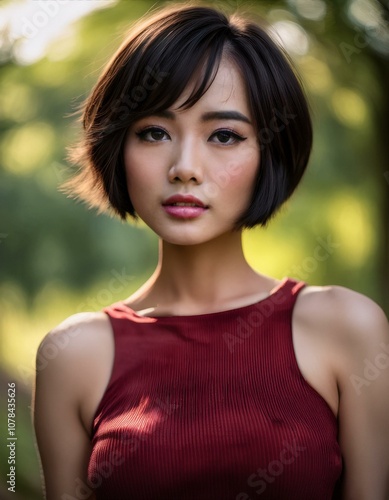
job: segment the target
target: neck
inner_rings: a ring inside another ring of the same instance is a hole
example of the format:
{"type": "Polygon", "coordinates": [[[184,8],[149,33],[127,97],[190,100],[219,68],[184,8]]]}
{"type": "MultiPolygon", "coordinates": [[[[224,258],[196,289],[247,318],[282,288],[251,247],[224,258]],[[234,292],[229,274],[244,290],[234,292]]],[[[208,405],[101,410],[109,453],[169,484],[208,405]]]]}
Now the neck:
{"type": "Polygon", "coordinates": [[[258,279],[258,274],[250,267],[245,258],[242,247],[242,235],[240,231],[225,234],[211,241],[197,245],[179,245],[171,244],[163,240],[159,240],[159,259],[156,271],[132,299],[140,298],[150,305],[164,307],[179,304],[183,307],[187,308],[217,305],[246,294],[249,283],[258,279]]]}

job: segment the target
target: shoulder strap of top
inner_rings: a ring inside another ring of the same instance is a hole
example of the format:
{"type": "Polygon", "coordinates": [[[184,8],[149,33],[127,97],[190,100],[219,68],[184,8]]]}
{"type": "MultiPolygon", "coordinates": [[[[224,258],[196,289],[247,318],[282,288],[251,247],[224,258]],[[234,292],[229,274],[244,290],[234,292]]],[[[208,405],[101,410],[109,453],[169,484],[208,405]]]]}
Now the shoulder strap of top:
{"type": "Polygon", "coordinates": [[[294,279],[290,278],[284,278],[284,279],[268,298],[268,300],[263,301],[260,308],[269,309],[281,311],[293,311],[294,305],[300,292],[307,284],[303,281],[298,281],[294,279]]]}
{"type": "Polygon", "coordinates": [[[137,315],[132,309],[127,306],[122,302],[116,302],[111,305],[104,308],[101,310],[104,312],[113,320],[126,320],[130,319],[134,322],[141,323],[150,323],[155,322],[155,319],[147,316],[142,317],[137,315]]]}
{"type": "Polygon", "coordinates": [[[290,294],[294,301],[296,300],[299,293],[305,286],[307,286],[306,282],[302,281],[298,281],[294,279],[288,277],[287,282],[288,285],[287,290],[288,288],[290,294]]]}
{"type": "Polygon", "coordinates": [[[296,280],[291,278],[286,278],[280,285],[278,289],[270,296],[271,301],[276,305],[280,305],[280,309],[293,311],[293,309],[299,293],[307,285],[305,282],[296,280]]]}

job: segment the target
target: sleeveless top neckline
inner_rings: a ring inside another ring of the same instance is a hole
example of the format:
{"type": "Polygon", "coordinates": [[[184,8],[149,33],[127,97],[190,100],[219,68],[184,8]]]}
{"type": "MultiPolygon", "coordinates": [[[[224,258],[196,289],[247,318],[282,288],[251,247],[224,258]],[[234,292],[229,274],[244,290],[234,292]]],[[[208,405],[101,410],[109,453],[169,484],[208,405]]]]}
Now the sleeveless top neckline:
{"type": "MultiPolygon", "coordinates": [[[[230,314],[242,312],[245,310],[249,311],[251,309],[256,307],[261,304],[273,299],[289,284],[295,281],[288,277],[283,277],[280,281],[269,293],[268,295],[250,304],[228,309],[206,313],[187,315],[172,315],[150,316],[144,316],[139,314],[122,300],[113,305],[119,305],[123,306],[134,316],[141,319],[162,320],[182,320],[208,318],[215,316],[220,316],[224,314],[230,314]]],[[[299,286],[305,286],[305,283],[301,282],[300,281],[299,286]]]]}

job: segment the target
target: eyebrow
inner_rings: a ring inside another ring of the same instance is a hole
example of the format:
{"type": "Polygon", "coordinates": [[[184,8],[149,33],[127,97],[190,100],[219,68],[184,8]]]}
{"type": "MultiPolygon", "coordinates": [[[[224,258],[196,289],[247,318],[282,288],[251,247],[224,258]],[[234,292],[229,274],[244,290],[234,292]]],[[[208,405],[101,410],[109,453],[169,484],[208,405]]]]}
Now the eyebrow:
{"type": "MultiPolygon", "coordinates": [[[[201,117],[201,122],[206,122],[216,120],[234,120],[241,121],[247,123],[251,125],[252,124],[248,117],[241,113],[237,111],[231,111],[212,111],[204,113],[201,117]]],[[[168,119],[175,120],[176,116],[174,112],[167,110],[162,111],[151,114],[154,116],[168,119]]]]}

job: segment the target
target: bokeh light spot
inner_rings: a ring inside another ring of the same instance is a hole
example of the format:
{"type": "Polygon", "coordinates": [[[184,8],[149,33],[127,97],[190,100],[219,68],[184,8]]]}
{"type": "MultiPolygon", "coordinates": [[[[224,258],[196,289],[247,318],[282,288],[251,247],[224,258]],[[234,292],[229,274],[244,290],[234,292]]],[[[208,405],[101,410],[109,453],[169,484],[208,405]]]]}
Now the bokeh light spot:
{"type": "Polygon", "coordinates": [[[33,122],[12,130],[4,137],[2,146],[3,150],[3,167],[11,173],[24,175],[40,167],[44,166],[53,153],[55,145],[55,134],[52,126],[44,122],[33,122]]]}
{"type": "Polygon", "coordinates": [[[366,103],[360,95],[353,90],[350,89],[344,88],[338,88],[333,92],[331,100],[332,108],[337,119],[343,124],[350,127],[359,127],[363,125],[368,117],[368,111],[366,103]]]}
{"type": "Polygon", "coordinates": [[[327,93],[334,83],[334,82],[330,68],[323,62],[316,58],[310,55],[302,57],[299,61],[299,66],[304,74],[304,78],[312,92],[322,95],[327,93]]]}
{"type": "Polygon", "coordinates": [[[348,267],[360,267],[371,254],[375,243],[371,213],[367,204],[355,194],[349,193],[341,193],[328,201],[328,220],[333,232],[333,239],[341,244],[336,252],[343,262],[348,267]]]}
{"type": "Polygon", "coordinates": [[[272,24],[272,28],[276,35],[275,39],[288,51],[296,55],[303,55],[307,53],[309,48],[309,40],[308,36],[306,32],[301,26],[296,23],[289,21],[283,20],[285,21],[278,21],[272,24]]]}

